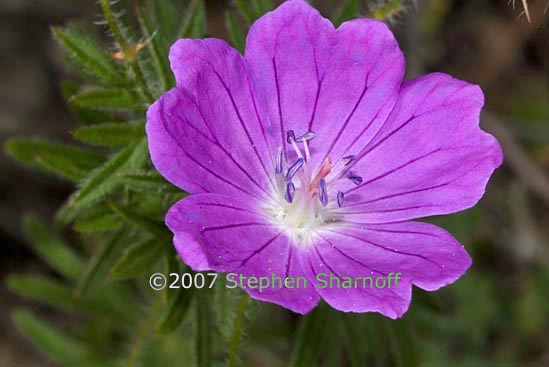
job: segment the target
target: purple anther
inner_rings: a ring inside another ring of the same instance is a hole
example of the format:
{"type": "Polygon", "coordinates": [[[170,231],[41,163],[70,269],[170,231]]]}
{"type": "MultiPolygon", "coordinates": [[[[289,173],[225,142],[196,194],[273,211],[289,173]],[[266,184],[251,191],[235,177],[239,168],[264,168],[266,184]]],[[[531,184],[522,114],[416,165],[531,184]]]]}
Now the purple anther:
{"type": "Polygon", "coordinates": [[[311,131],[304,134],[294,139],[298,142],[308,141],[313,139],[315,137],[315,133],[311,131]]]}
{"type": "Polygon", "coordinates": [[[347,173],[347,178],[351,180],[355,185],[358,185],[362,183],[363,179],[360,175],[359,177],[355,172],[351,171],[347,173]]]}
{"type": "Polygon", "coordinates": [[[282,147],[279,146],[277,149],[276,161],[276,165],[275,170],[276,174],[278,174],[282,173],[282,162],[283,154],[282,147]]]}
{"type": "Polygon", "coordinates": [[[348,166],[351,163],[356,159],[356,156],[354,155],[350,155],[342,158],[342,160],[344,164],[344,166],[348,166]]]}
{"type": "Polygon", "coordinates": [[[299,158],[294,164],[289,167],[285,177],[286,181],[291,181],[294,176],[298,170],[302,167],[304,163],[304,159],[303,158],[299,158]]]}
{"type": "Polygon", "coordinates": [[[341,191],[339,191],[337,195],[337,199],[338,207],[342,207],[344,200],[344,193],[341,191]]]}
{"type": "Polygon", "coordinates": [[[295,187],[293,183],[292,182],[288,182],[286,187],[285,198],[288,203],[292,203],[295,191],[295,187]]]}
{"type": "Polygon", "coordinates": [[[293,130],[288,130],[287,133],[287,143],[290,144],[293,142],[291,141],[295,141],[295,135],[293,130]]]}
{"type": "Polygon", "coordinates": [[[326,206],[328,202],[328,197],[325,179],[323,178],[318,181],[319,191],[319,199],[323,206],[326,206]]]}

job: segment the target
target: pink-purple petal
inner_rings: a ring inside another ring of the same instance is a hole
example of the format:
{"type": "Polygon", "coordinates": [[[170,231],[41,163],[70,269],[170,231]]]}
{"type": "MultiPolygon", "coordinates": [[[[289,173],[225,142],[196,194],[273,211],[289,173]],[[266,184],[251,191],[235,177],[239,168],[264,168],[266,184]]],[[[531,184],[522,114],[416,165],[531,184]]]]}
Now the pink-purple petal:
{"type": "MultiPolygon", "coordinates": [[[[306,277],[301,267],[301,252],[296,249],[286,235],[272,225],[265,217],[258,213],[256,203],[222,195],[212,194],[198,194],[184,199],[173,206],[167,214],[166,223],[177,238],[185,239],[186,243],[181,242],[176,247],[181,257],[189,264],[196,264],[199,270],[215,270],[219,272],[241,274],[246,277],[267,277],[272,279],[273,274],[282,279],[289,277],[306,277]]],[[[247,287],[244,289],[254,298],[278,304],[298,313],[307,313],[317,304],[319,297],[313,287],[294,289],[277,286],[261,290],[247,287]]]]}
{"type": "Polygon", "coordinates": [[[263,105],[256,96],[250,74],[242,57],[223,41],[213,39],[201,40],[184,39],[177,42],[171,47],[170,58],[178,86],[164,95],[149,108],[147,130],[152,160],[158,170],[174,184],[192,193],[214,192],[235,195],[267,196],[272,190],[271,176],[275,169],[274,154],[277,148],[268,143],[274,139],[269,137],[274,130],[265,114],[263,105]]]}
{"type": "Polygon", "coordinates": [[[480,111],[483,104],[483,94],[478,87],[442,74],[432,74],[407,82],[402,88],[399,99],[391,114],[377,135],[363,150],[352,166],[352,170],[358,172],[363,178],[363,183],[357,187],[347,184],[345,211],[350,219],[359,214],[366,222],[381,223],[455,212],[473,206],[483,195],[490,175],[502,162],[501,148],[494,137],[481,130],[478,124],[480,111]]]}
{"type": "Polygon", "coordinates": [[[250,66],[260,91],[266,96],[269,119],[279,124],[279,140],[284,141],[286,131],[292,129],[299,135],[311,131],[315,131],[315,137],[311,142],[312,159],[319,166],[329,154],[334,161],[351,152],[358,152],[380,127],[396,101],[404,70],[404,58],[392,34],[383,23],[365,19],[354,20],[343,24],[336,30],[331,23],[303,0],[285,2],[274,11],[267,14],[254,23],[248,34],[245,57],[250,66]]]}
{"type": "Polygon", "coordinates": [[[471,264],[471,258],[459,243],[448,233],[442,229],[428,223],[410,222],[379,224],[365,224],[357,222],[345,227],[322,231],[318,242],[309,251],[309,277],[314,277],[320,273],[333,274],[339,277],[349,277],[353,279],[359,277],[386,278],[385,286],[342,288],[334,287],[317,290],[323,299],[335,308],[344,311],[361,312],[372,311],[379,312],[391,318],[399,317],[407,311],[411,296],[411,288],[412,284],[428,291],[432,291],[451,283],[464,274],[471,264]],[[393,279],[400,273],[398,283],[393,279]],[[393,283],[388,280],[392,273],[393,283]]]}

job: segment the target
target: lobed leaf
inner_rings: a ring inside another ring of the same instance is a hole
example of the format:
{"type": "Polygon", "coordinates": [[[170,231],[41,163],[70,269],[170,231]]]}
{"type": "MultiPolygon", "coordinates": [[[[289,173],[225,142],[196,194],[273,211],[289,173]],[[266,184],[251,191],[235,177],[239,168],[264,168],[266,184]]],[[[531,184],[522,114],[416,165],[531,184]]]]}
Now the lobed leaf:
{"type": "Polygon", "coordinates": [[[118,279],[129,278],[134,276],[143,274],[150,270],[155,263],[162,257],[162,254],[165,249],[169,248],[169,244],[156,238],[152,238],[150,239],[146,239],[126,249],[121,257],[114,266],[110,272],[111,278],[118,279]]]}
{"type": "Polygon", "coordinates": [[[82,107],[99,110],[136,110],[144,108],[142,102],[136,94],[131,92],[127,89],[105,89],[95,88],[86,90],[72,96],[69,100],[69,102],[78,107],[82,107]]]}
{"type": "Polygon", "coordinates": [[[86,33],[74,25],[70,25],[64,28],[58,27],[52,27],[51,29],[55,39],[61,44],[70,58],[86,73],[96,77],[108,84],[113,85],[121,85],[126,83],[123,71],[95,40],[86,33]]]}
{"type": "Polygon", "coordinates": [[[32,216],[27,216],[23,218],[24,231],[30,243],[39,256],[54,270],[65,277],[70,280],[76,280],[80,275],[83,264],[81,259],[67,244],[62,241],[45,226],[32,216]]]}
{"type": "Polygon", "coordinates": [[[154,221],[136,212],[128,207],[111,202],[109,205],[115,214],[119,216],[123,220],[130,225],[160,239],[167,239],[171,237],[165,225],[161,223],[154,221]]]}
{"type": "Polygon", "coordinates": [[[156,328],[157,333],[166,334],[175,331],[184,319],[189,310],[194,294],[192,288],[184,290],[185,289],[180,289],[177,293],[177,297],[175,297],[162,317],[156,328]]]}
{"type": "Polygon", "coordinates": [[[142,172],[130,172],[121,174],[120,177],[123,181],[124,185],[135,191],[164,192],[179,193],[183,191],[167,181],[159,174],[153,171],[144,171],[142,172]]]}
{"type": "Polygon", "coordinates": [[[84,178],[86,174],[96,167],[101,164],[104,158],[101,154],[77,147],[62,143],[52,142],[41,139],[12,139],[7,141],[4,148],[9,155],[23,163],[33,168],[46,172],[55,174],[73,181],[78,181],[84,178]]]}
{"type": "Polygon", "coordinates": [[[118,147],[126,145],[137,139],[143,138],[145,134],[144,123],[142,120],[137,122],[129,123],[107,123],[98,125],[86,126],[79,128],[73,132],[73,136],[77,139],[83,142],[94,145],[108,147],[118,147]]]}
{"type": "Polygon", "coordinates": [[[35,346],[44,354],[53,360],[67,366],[76,367],[89,367],[94,365],[107,367],[113,365],[95,360],[91,352],[83,343],[56,330],[27,311],[23,310],[16,310],[13,315],[14,322],[21,331],[30,341],[35,346]]]}

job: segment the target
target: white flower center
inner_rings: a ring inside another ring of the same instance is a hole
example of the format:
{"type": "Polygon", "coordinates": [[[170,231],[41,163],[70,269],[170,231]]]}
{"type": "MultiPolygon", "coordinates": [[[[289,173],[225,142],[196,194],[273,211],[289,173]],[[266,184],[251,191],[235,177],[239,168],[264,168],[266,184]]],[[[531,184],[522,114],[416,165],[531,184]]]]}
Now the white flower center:
{"type": "Polygon", "coordinates": [[[313,173],[313,168],[310,163],[310,154],[307,142],[314,138],[314,133],[310,132],[296,138],[291,130],[287,133],[287,142],[291,144],[297,155],[297,160],[292,164],[283,164],[283,152],[280,146],[277,152],[276,171],[275,179],[278,189],[274,199],[266,205],[267,214],[275,226],[279,228],[289,236],[293,243],[300,245],[313,243],[317,233],[322,227],[337,221],[337,209],[343,205],[344,193],[340,191],[330,197],[328,193],[343,179],[349,179],[357,185],[362,182],[362,178],[354,173],[346,170],[346,166],[354,160],[355,156],[348,156],[343,158],[333,166],[329,156],[317,171],[313,173]],[[303,143],[304,154],[298,147],[298,143],[303,143]]]}

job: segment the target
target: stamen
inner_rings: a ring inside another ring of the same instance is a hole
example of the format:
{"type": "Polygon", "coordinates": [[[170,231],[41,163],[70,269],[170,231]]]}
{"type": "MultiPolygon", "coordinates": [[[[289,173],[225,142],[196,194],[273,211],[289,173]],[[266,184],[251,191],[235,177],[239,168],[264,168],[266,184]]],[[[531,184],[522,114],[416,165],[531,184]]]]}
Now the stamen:
{"type": "Polygon", "coordinates": [[[328,202],[328,197],[325,179],[323,178],[321,179],[320,179],[318,183],[319,187],[319,199],[323,206],[326,206],[328,202]]]}
{"type": "Polygon", "coordinates": [[[294,131],[292,130],[288,130],[287,133],[287,143],[290,144],[294,141],[296,140],[295,137],[294,131]]]}
{"type": "Polygon", "coordinates": [[[275,172],[278,174],[282,173],[282,163],[283,153],[282,148],[280,145],[277,149],[276,163],[275,172]]]}
{"type": "Polygon", "coordinates": [[[337,195],[337,199],[338,207],[342,207],[344,200],[344,193],[341,191],[339,191],[337,195]]]}
{"type": "Polygon", "coordinates": [[[331,171],[332,167],[332,163],[330,157],[327,157],[325,162],[311,182],[310,187],[315,189],[318,183],[318,182],[321,178],[325,178],[331,171]]]}
{"type": "Polygon", "coordinates": [[[287,172],[285,177],[286,181],[291,181],[294,176],[298,170],[302,167],[304,163],[304,159],[303,158],[299,158],[292,166],[290,166],[287,172]]]}
{"type": "Polygon", "coordinates": [[[360,175],[359,177],[355,172],[351,171],[347,173],[347,178],[351,180],[355,185],[358,185],[362,183],[363,179],[360,175]]]}
{"type": "Polygon", "coordinates": [[[293,183],[292,182],[288,182],[286,186],[285,198],[288,203],[292,203],[295,191],[295,187],[293,183]]]}
{"type": "Polygon", "coordinates": [[[356,159],[356,156],[354,155],[348,155],[350,156],[343,157],[342,160],[344,164],[344,166],[348,166],[351,163],[356,159]]]}
{"type": "Polygon", "coordinates": [[[303,142],[311,140],[315,137],[315,133],[311,131],[304,134],[296,138],[295,137],[295,141],[299,142],[303,142]]]}

